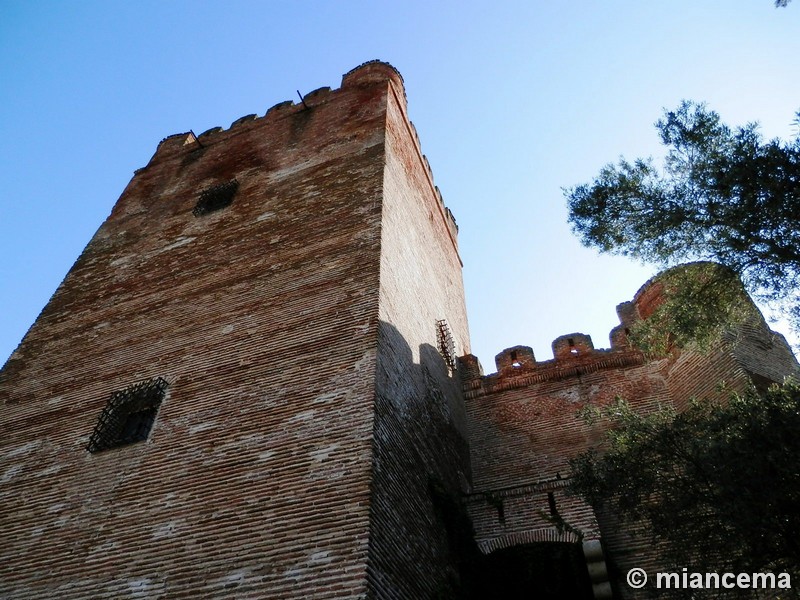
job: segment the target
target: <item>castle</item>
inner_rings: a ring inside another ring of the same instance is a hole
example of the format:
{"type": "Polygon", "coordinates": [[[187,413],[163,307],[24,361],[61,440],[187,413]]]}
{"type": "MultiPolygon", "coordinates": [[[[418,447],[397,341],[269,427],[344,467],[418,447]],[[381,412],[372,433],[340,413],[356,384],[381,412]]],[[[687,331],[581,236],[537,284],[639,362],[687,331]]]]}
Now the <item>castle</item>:
{"type": "Polygon", "coordinates": [[[759,321],[706,354],[684,352],[651,361],[626,343],[627,328],[657,301],[657,280],[618,308],[620,320],[607,350],[595,350],[589,337],[575,332],[554,340],[554,360],[538,361],[527,346],[509,348],[497,355],[497,373],[485,375],[470,349],[455,218],[444,205],[407,113],[403,80],[394,67],[376,60],[346,73],[338,90],[324,88],[201,135],[183,133],[163,139],[147,166],[140,169],[0,373],[0,507],[0,599],[69,598],[584,598],[635,597],[614,575],[649,559],[644,542],[567,492],[568,459],[599,441],[603,433],[576,416],[577,408],[623,396],[641,410],[712,393],[720,379],[737,389],[751,380],[778,381],[798,366],[784,340],[759,321]],[[555,527],[555,514],[572,527],[555,527]]]}

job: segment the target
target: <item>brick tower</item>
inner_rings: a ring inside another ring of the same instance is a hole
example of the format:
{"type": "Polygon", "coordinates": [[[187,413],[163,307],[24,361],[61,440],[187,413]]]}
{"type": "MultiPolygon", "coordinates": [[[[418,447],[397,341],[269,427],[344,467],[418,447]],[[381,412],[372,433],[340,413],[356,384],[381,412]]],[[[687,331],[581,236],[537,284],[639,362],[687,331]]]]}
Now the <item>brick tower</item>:
{"type": "Polygon", "coordinates": [[[111,212],[0,373],[0,531],[0,598],[417,598],[451,594],[458,581],[451,529],[439,505],[462,490],[469,476],[465,421],[454,357],[470,353],[455,222],[443,204],[409,119],[401,76],[388,64],[372,61],[344,75],[340,90],[322,88],[305,96],[302,103],[282,102],[260,117],[251,115],[198,136],[178,133],[163,140],[147,166],[138,170],[111,212]]]}

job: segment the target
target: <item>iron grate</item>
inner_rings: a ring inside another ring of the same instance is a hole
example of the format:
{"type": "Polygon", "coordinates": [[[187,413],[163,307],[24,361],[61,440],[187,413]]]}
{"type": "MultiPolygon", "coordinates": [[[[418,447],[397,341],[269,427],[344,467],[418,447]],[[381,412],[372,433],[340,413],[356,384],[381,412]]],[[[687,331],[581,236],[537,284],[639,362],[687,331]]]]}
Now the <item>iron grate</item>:
{"type": "Polygon", "coordinates": [[[438,349],[449,369],[453,372],[456,368],[456,360],[455,345],[449,325],[445,319],[436,320],[437,337],[438,349]]]}
{"type": "Polygon", "coordinates": [[[87,450],[93,453],[146,440],[153,425],[159,407],[165,395],[168,384],[163,378],[157,377],[136,383],[124,389],[112,393],[106,406],[101,413],[90,439],[87,450]]]}
{"type": "Polygon", "coordinates": [[[206,189],[201,192],[197,203],[192,211],[195,216],[201,216],[219,210],[228,206],[232,203],[239,185],[237,179],[213,186],[206,189]]]}

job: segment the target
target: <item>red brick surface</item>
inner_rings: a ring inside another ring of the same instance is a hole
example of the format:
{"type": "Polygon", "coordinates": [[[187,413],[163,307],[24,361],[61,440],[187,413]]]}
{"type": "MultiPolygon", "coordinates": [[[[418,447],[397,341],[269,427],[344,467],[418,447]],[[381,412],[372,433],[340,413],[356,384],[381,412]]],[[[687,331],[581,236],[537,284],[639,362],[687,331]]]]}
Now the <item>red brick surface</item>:
{"type": "MultiPolygon", "coordinates": [[[[479,373],[475,357],[462,358],[472,470],[474,486],[467,503],[479,546],[486,553],[512,545],[546,540],[576,542],[575,529],[587,539],[604,539],[613,576],[636,566],[655,573],[657,559],[647,536],[633,526],[620,524],[613,514],[595,512],[580,499],[565,493],[570,459],[592,447],[601,447],[606,425],[603,420],[591,424],[581,415],[587,407],[604,407],[620,396],[639,412],[646,413],[670,404],[681,410],[691,398],[723,398],[732,390],[743,390],[752,375],[778,382],[797,370],[797,362],[782,337],[770,331],[759,317],[727,336],[706,352],[676,351],[663,358],[646,357],[629,347],[624,334],[625,325],[658,302],[659,282],[644,286],[632,303],[623,303],[619,308],[622,324],[611,333],[612,350],[595,350],[588,336],[576,333],[561,336],[553,342],[554,360],[536,362],[529,347],[518,346],[502,351],[496,358],[498,372],[484,377],[479,373]],[[569,527],[558,527],[547,493],[551,494],[557,514],[569,527]],[[721,391],[719,383],[725,383],[728,391],[721,391]]],[[[617,590],[624,597],[640,597],[618,580],[617,590]]]]}
{"type": "Polygon", "coordinates": [[[433,484],[458,498],[468,479],[468,457],[463,404],[458,373],[450,373],[437,347],[437,320],[446,320],[451,331],[457,356],[470,351],[460,263],[454,236],[454,222],[442,202],[404,110],[402,99],[396,94],[391,96],[388,109],[385,182],[381,239],[380,321],[376,385],[378,394],[375,419],[375,476],[373,482],[372,526],[370,544],[370,580],[377,598],[406,598],[453,597],[460,577],[455,568],[457,548],[450,547],[446,526],[437,515],[436,499],[430,489],[433,484]]]}
{"type": "Polygon", "coordinates": [[[178,133],[163,140],[149,164],[140,169],[0,374],[0,598],[364,598],[399,599],[459,597],[478,554],[529,544],[603,538],[617,568],[653,566],[646,539],[566,493],[569,459],[602,441],[603,425],[589,426],[577,413],[588,405],[604,406],[620,395],[642,411],[716,393],[720,380],[733,388],[779,380],[798,366],[784,340],[757,321],[724,338],[710,353],[680,352],[650,360],[627,345],[626,327],[659,303],[657,280],[617,308],[622,323],[611,334],[611,350],[596,350],[589,336],[573,332],[554,341],[554,360],[537,361],[529,347],[515,346],[497,355],[497,373],[484,376],[470,349],[455,220],[444,205],[407,114],[402,78],[390,65],[373,61],[345,74],[340,90],[320,89],[305,96],[304,103],[281,102],[261,117],[250,115],[199,136],[178,133]],[[148,441],[92,454],[85,447],[110,393],[153,376],[170,384],[148,441]],[[239,186],[231,206],[197,217],[192,212],[203,190],[235,180],[239,186]],[[448,364],[439,335],[450,333],[459,365],[448,364]],[[460,504],[468,511],[475,538],[462,523],[460,504]]]}
{"type": "MultiPolygon", "coordinates": [[[[427,594],[438,576],[417,582],[419,569],[429,573],[428,552],[430,500],[407,487],[408,464],[392,456],[396,446],[421,438],[402,430],[427,394],[419,357],[436,345],[435,318],[450,318],[461,353],[469,350],[453,223],[436,196],[405,118],[402,80],[386,64],[369,64],[346,75],[341,90],[313,92],[303,104],[280,103],[261,118],[248,117],[199,138],[184,133],[164,139],[150,163],[136,175],[0,375],[0,398],[3,402],[0,465],[0,598],[186,597],[325,598],[403,597],[402,580],[427,594]],[[149,441],[92,455],[86,451],[87,440],[111,392],[156,375],[171,382],[149,441]],[[191,214],[202,190],[235,178],[240,186],[231,207],[199,217],[191,214]],[[411,231],[402,220],[426,215],[422,228],[411,231]],[[416,265],[443,252],[442,265],[416,265]],[[375,481],[399,491],[384,498],[375,481]],[[398,331],[393,347],[384,331],[398,331]]],[[[454,426],[459,390],[440,362],[428,356],[428,378],[441,388],[440,423],[460,445],[416,448],[409,459],[453,482],[464,467],[444,465],[467,455],[454,426]]]]}

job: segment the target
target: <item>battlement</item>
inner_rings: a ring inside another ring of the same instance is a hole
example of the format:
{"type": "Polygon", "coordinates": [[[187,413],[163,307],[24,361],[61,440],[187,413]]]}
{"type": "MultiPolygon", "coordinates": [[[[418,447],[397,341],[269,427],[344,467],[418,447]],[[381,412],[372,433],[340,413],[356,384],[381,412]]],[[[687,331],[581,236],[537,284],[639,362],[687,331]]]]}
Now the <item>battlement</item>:
{"type": "MultiPolygon", "coordinates": [[[[665,284],[671,276],[688,274],[692,277],[706,277],[709,269],[725,268],[714,263],[698,262],[674,267],[656,275],[640,287],[632,300],[620,303],[616,308],[620,324],[614,327],[609,333],[610,349],[596,349],[589,335],[577,332],[560,336],[552,342],[553,360],[537,361],[531,348],[524,346],[516,346],[505,349],[495,357],[497,372],[485,376],[478,358],[471,355],[459,358],[463,388],[468,398],[507,389],[522,387],[538,382],[558,380],[603,370],[644,364],[647,357],[630,343],[629,336],[636,322],[651,317],[664,299],[665,284]]],[[[771,331],[753,304],[753,318],[736,326],[737,336],[725,334],[720,341],[722,345],[728,344],[751,376],[772,381],[780,380],[779,372],[790,372],[796,364],[783,337],[771,331]],[[757,358],[760,353],[751,351],[753,343],[772,354],[770,359],[757,358]]],[[[747,297],[743,287],[741,293],[747,297]]]]}
{"type": "Polygon", "coordinates": [[[0,401],[3,405],[0,502],[13,519],[0,586],[14,598],[121,597],[131,587],[127,578],[157,572],[159,579],[147,594],[201,597],[363,597],[369,593],[407,598],[453,597],[451,575],[460,566],[450,551],[448,522],[442,516],[468,485],[470,473],[465,409],[459,383],[437,348],[469,352],[469,334],[454,219],[443,202],[408,116],[402,79],[392,66],[374,60],[344,74],[340,89],[324,87],[232,121],[231,125],[170,135],[162,141],[146,167],[139,169],[0,375],[0,401]],[[29,544],[38,531],[46,531],[54,545],[29,544]],[[59,538],[64,518],[70,521],[69,545],[59,538]],[[41,564],[57,560],[60,568],[42,576],[41,564]],[[447,344],[441,347],[437,322],[446,322],[447,344]],[[269,571],[287,576],[263,576],[263,557],[269,555],[269,571]],[[113,535],[99,540],[96,533],[105,527],[113,535]],[[99,547],[104,564],[91,566],[99,547]],[[262,503],[256,515],[247,506],[262,503]]]}
{"type": "MultiPolygon", "coordinates": [[[[189,161],[197,157],[213,146],[226,142],[233,136],[250,134],[255,128],[268,127],[286,119],[308,119],[308,112],[320,107],[345,93],[355,91],[367,95],[369,89],[382,83],[388,83],[392,94],[405,117],[412,140],[439,205],[439,210],[446,224],[456,250],[458,228],[454,215],[445,205],[441,192],[434,182],[433,173],[427,158],[422,152],[420,140],[413,123],[407,118],[407,98],[403,78],[397,69],[390,64],[379,60],[371,60],[343,74],[340,88],[321,87],[307,93],[297,100],[287,100],[276,103],[260,116],[256,113],[248,114],[234,120],[228,128],[217,126],[210,128],[198,135],[191,131],[173,134],[162,139],[148,165],[135,171],[135,176],[144,173],[150,166],[172,160],[189,161]]],[[[294,127],[299,130],[305,125],[298,122],[294,127]]]]}
{"type": "Polygon", "coordinates": [[[365,85],[376,83],[386,80],[390,81],[402,92],[403,104],[406,105],[406,97],[404,81],[399,71],[389,63],[378,60],[372,60],[363,63],[347,72],[342,79],[342,87],[365,85]]]}
{"type": "MultiPolygon", "coordinates": [[[[519,349],[527,347],[516,346],[505,350],[496,356],[498,372],[484,376],[477,357],[470,355],[459,358],[464,393],[467,399],[495,392],[520,387],[525,387],[534,383],[567,379],[606,369],[622,368],[644,364],[646,359],[643,353],[629,348],[613,349],[587,349],[578,354],[571,353],[546,361],[534,361],[532,351],[529,356],[524,356],[519,349]],[[520,361],[521,357],[525,362],[520,361]]],[[[582,334],[570,334],[583,336],[591,344],[590,336],[582,334]]],[[[562,335],[557,341],[566,338],[562,335]]]]}
{"type": "Polygon", "coordinates": [[[641,317],[638,305],[640,298],[646,298],[649,306],[657,302],[657,295],[651,293],[643,294],[644,290],[657,289],[651,285],[652,280],[640,289],[633,301],[623,302],[617,306],[617,313],[621,323],[609,333],[610,349],[596,349],[590,335],[578,332],[561,335],[552,342],[553,359],[538,362],[531,347],[525,346],[514,346],[503,350],[495,356],[496,373],[485,375],[477,357],[470,355],[459,358],[464,389],[468,397],[514,387],[522,387],[534,382],[566,378],[603,369],[642,364],[645,359],[644,355],[629,344],[628,337],[631,325],[641,317]]]}
{"type": "Polygon", "coordinates": [[[173,134],[162,139],[153,158],[165,158],[168,154],[179,152],[183,146],[198,143],[202,146],[206,143],[214,141],[214,137],[237,129],[241,126],[254,121],[276,120],[288,117],[299,112],[313,108],[330,100],[338,93],[344,90],[372,85],[386,81],[392,84],[398,97],[406,108],[406,96],[402,76],[391,64],[377,60],[366,62],[343,75],[340,88],[333,90],[329,87],[321,87],[307,93],[296,101],[291,99],[279,102],[268,109],[264,115],[259,117],[256,113],[246,115],[233,121],[227,129],[220,126],[213,127],[196,136],[191,132],[173,134]]]}
{"type": "Polygon", "coordinates": [[[453,597],[485,578],[485,596],[516,597],[495,591],[500,577],[533,584],[530,573],[505,568],[521,558],[549,557],[552,541],[572,549],[540,567],[571,579],[584,559],[591,574],[605,568],[599,537],[619,543],[621,529],[603,524],[588,504],[566,493],[569,459],[598,442],[603,430],[575,414],[585,406],[605,406],[622,396],[641,411],[706,395],[719,384],[774,383],[798,367],[786,344],[757,319],[740,326],[735,344],[725,340],[709,354],[679,349],[650,358],[627,341],[637,321],[651,317],[675,282],[654,278],[616,309],[620,322],[610,333],[610,349],[597,349],[589,335],[575,331],[552,341],[553,359],[538,361],[531,346],[512,346],[495,356],[497,372],[486,376],[470,345],[455,219],[446,207],[407,111],[404,80],[393,66],[372,60],[344,74],[340,88],[323,87],[197,135],[192,131],[165,137],[147,166],[139,170],[1,373],[0,503],[13,520],[0,579],[14,598],[118,597],[134,590],[185,597],[453,597]],[[452,358],[461,351],[460,367],[454,376],[452,358]],[[53,544],[34,543],[43,533],[53,544]],[[43,575],[42,564],[59,564],[43,575]]]}

